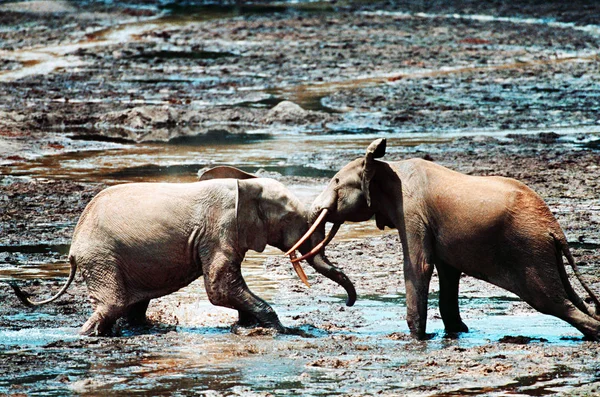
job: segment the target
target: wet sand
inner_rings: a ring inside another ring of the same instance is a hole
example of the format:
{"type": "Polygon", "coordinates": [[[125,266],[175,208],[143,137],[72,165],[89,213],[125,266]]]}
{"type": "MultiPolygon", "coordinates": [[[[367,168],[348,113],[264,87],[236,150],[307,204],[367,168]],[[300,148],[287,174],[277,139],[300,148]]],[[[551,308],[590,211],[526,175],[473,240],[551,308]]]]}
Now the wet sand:
{"type": "MultiPolygon", "coordinates": [[[[320,3],[289,6],[196,7],[157,9],[132,1],[121,7],[90,3],[82,13],[73,3],[54,3],[54,9],[2,10],[0,94],[5,100],[0,107],[0,203],[0,278],[17,281],[36,296],[47,296],[58,289],[67,275],[66,255],[71,234],[80,213],[92,196],[110,184],[144,180],[192,181],[200,167],[229,163],[254,171],[261,168],[291,187],[307,204],[324,187],[333,172],[361,154],[374,136],[388,137],[387,161],[422,156],[467,174],[512,176],[526,183],[544,198],[561,224],[588,283],[600,294],[600,191],[598,30],[590,26],[598,7],[524,2],[459,2],[451,7],[437,2],[407,2],[398,6],[320,3]],[[300,104],[305,112],[277,114],[271,109],[284,98],[300,104]],[[496,16],[495,20],[447,16],[454,14],[496,16]]],[[[133,329],[123,322],[114,338],[79,338],[75,332],[92,312],[80,277],[60,301],[34,311],[21,307],[6,284],[0,287],[0,392],[11,394],[279,395],[507,395],[592,395],[600,393],[600,348],[562,321],[536,312],[511,294],[468,276],[461,280],[461,313],[471,331],[458,337],[445,336],[437,307],[437,277],[432,280],[428,323],[429,341],[410,340],[405,320],[404,285],[398,236],[392,231],[378,232],[373,224],[346,225],[326,252],[353,280],[360,296],[355,307],[345,308],[343,290],[306,268],[312,286],[309,290],[295,277],[288,261],[273,250],[249,258],[243,268],[250,287],[271,303],[285,325],[299,327],[314,337],[231,334],[234,312],[209,305],[200,280],[172,295],[153,301],[149,310],[151,327],[133,329]]]]}

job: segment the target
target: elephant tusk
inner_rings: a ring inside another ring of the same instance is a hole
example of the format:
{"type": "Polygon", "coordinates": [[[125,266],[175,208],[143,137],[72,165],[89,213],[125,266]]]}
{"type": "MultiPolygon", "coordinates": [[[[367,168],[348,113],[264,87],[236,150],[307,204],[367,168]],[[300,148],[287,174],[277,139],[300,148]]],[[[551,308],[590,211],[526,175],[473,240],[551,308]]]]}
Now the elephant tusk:
{"type": "Polygon", "coordinates": [[[296,272],[296,273],[301,280],[306,286],[310,288],[310,283],[309,285],[308,279],[304,271],[299,262],[300,261],[296,261],[296,256],[293,252],[290,254],[290,258],[292,262],[293,267],[296,272]]]}
{"type": "Polygon", "coordinates": [[[330,231],[323,241],[322,241],[309,252],[299,258],[293,258],[292,261],[293,264],[312,257],[315,255],[334,238],[341,225],[340,223],[335,223],[330,231]]]}
{"type": "Polygon", "coordinates": [[[317,219],[301,239],[289,250],[285,253],[285,255],[289,255],[295,251],[299,247],[312,235],[317,228],[323,221],[327,215],[328,211],[327,209],[323,209],[321,213],[317,219]]]}

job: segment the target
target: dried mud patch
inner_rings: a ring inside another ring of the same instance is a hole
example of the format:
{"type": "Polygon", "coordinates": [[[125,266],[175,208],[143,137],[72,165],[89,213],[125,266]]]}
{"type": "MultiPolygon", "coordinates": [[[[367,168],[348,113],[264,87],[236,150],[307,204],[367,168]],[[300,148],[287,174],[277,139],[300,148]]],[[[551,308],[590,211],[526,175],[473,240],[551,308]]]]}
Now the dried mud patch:
{"type": "MultiPolygon", "coordinates": [[[[13,70],[21,61],[20,48],[29,40],[38,42],[35,51],[44,52],[56,44],[72,44],[72,50],[64,54],[75,67],[65,66],[49,73],[36,73],[0,83],[0,94],[5,99],[0,110],[11,117],[0,117],[2,127],[25,130],[42,128],[61,131],[74,127],[89,129],[91,134],[112,136],[111,129],[120,128],[119,139],[164,141],[180,135],[200,134],[219,128],[235,134],[245,130],[291,125],[305,131],[340,132],[339,123],[349,120],[361,121],[361,113],[370,113],[369,128],[407,132],[440,131],[451,129],[496,128],[507,129],[598,124],[597,53],[599,38],[591,32],[573,27],[499,20],[482,21],[449,17],[445,14],[427,17],[413,14],[393,14],[397,7],[404,11],[418,9],[420,2],[407,2],[401,6],[382,7],[391,14],[368,12],[369,5],[341,5],[327,10],[295,8],[244,14],[237,18],[228,18],[213,8],[190,5],[190,14],[207,16],[196,21],[172,15],[164,19],[128,19],[130,12],[114,6],[115,19],[110,13],[94,12],[93,27],[63,18],[81,18],[80,13],[57,13],[37,30],[28,27],[21,33],[17,27],[28,26],[26,17],[15,22],[15,31],[0,32],[13,44],[0,57],[13,70]],[[296,103],[309,114],[272,118],[268,110],[285,99],[296,103]],[[54,33],[43,41],[44,29],[54,33]],[[58,25],[70,26],[66,33],[58,25]]],[[[491,6],[478,6],[470,2],[453,5],[457,12],[515,10],[500,1],[491,6]]],[[[554,10],[556,5],[528,5],[529,9],[554,10]]],[[[92,12],[102,7],[92,1],[92,12]]]]}

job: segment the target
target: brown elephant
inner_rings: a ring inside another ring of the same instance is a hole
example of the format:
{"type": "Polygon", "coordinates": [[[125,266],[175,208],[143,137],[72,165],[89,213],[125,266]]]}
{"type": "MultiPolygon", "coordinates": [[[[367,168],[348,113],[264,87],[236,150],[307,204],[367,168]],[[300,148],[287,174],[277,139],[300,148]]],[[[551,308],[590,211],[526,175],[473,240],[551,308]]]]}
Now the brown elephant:
{"type": "Polygon", "coordinates": [[[404,272],[406,288],[407,320],[411,334],[419,338],[426,337],[428,291],[434,265],[438,272],[440,283],[439,308],[447,332],[464,332],[469,330],[460,318],[458,300],[459,280],[462,273],[484,280],[516,294],[538,311],[555,316],[570,323],[590,339],[600,340],[600,303],[582,278],[570,252],[565,235],[548,207],[538,195],[524,184],[514,179],[492,176],[468,176],[423,159],[412,159],[388,163],[376,160],[385,154],[386,140],[381,138],[370,144],[365,157],[354,160],[338,172],[312,205],[312,218],[315,225],[324,220],[335,224],[326,239],[302,259],[323,249],[344,221],[365,221],[374,216],[380,230],[387,226],[398,229],[404,255],[404,272]],[[563,261],[564,256],[595,304],[595,310],[588,306],[576,293],[569,282],[563,261]]]}
{"type": "MultiPolygon", "coordinates": [[[[248,249],[262,252],[267,244],[286,251],[309,229],[308,212],[292,193],[276,180],[256,177],[231,167],[218,167],[204,173],[198,183],[137,183],[118,185],[101,191],[86,207],[75,229],[69,254],[71,273],[65,285],[54,297],[40,302],[31,302],[17,286],[13,287],[21,301],[30,306],[44,304],[55,300],[67,289],[79,267],[86,282],[94,312],[81,329],[83,335],[103,335],[111,332],[112,325],[119,317],[126,316],[130,323],[144,323],[149,300],[177,291],[202,275],[210,303],[238,310],[240,326],[266,326],[284,333],[290,331],[282,325],[271,306],[250,291],[242,276],[241,264],[248,249]]],[[[355,302],[356,293],[352,282],[323,255],[316,255],[307,261],[315,270],[341,285],[348,293],[347,306],[355,302]]],[[[324,227],[315,233],[317,237],[302,246],[299,251],[308,252],[324,235],[324,227]]],[[[307,278],[295,262],[294,267],[305,283],[307,278]]]]}

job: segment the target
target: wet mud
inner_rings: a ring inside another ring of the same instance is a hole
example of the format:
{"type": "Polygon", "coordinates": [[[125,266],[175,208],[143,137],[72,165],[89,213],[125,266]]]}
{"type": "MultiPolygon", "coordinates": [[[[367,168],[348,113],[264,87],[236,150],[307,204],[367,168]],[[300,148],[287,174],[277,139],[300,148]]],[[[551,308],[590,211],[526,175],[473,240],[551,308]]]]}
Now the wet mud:
{"type": "MultiPolygon", "coordinates": [[[[48,297],[58,290],[68,275],[67,252],[77,218],[90,199],[108,185],[137,181],[194,182],[200,169],[224,163],[280,180],[309,204],[336,170],[361,154],[374,137],[388,137],[387,161],[419,156],[468,174],[509,176],[523,181],[543,197],[565,231],[577,263],[590,287],[600,294],[600,103],[598,53],[600,41],[599,8],[594,2],[474,1],[290,3],[208,6],[191,2],[159,3],[130,0],[117,3],[55,1],[0,4],[0,281],[0,393],[11,395],[440,395],[600,395],[600,345],[583,339],[576,329],[556,318],[538,313],[512,294],[470,277],[461,278],[460,311],[471,332],[446,336],[437,306],[438,282],[435,273],[430,288],[427,342],[410,339],[407,329],[401,249],[395,231],[378,231],[373,222],[344,225],[326,253],[355,283],[359,297],[355,306],[346,308],[344,291],[305,266],[311,288],[298,281],[288,260],[274,249],[248,255],[242,269],[249,287],[272,304],[284,325],[301,329],[306,336],[276,335],[262,329],[232,334],[235,312],[209,304],[201,279],[174,294],[151,301],[148,327],[134,327],[120,321],[112,338],[80,338],[76,332],[92,312],[80,275],[60,301],[34,310],[22,307],[6,282],[16,282],[37,298],[48,297]]],[[[581,296],[585,295],[572,276],[572,283],[581,296]]]]}

